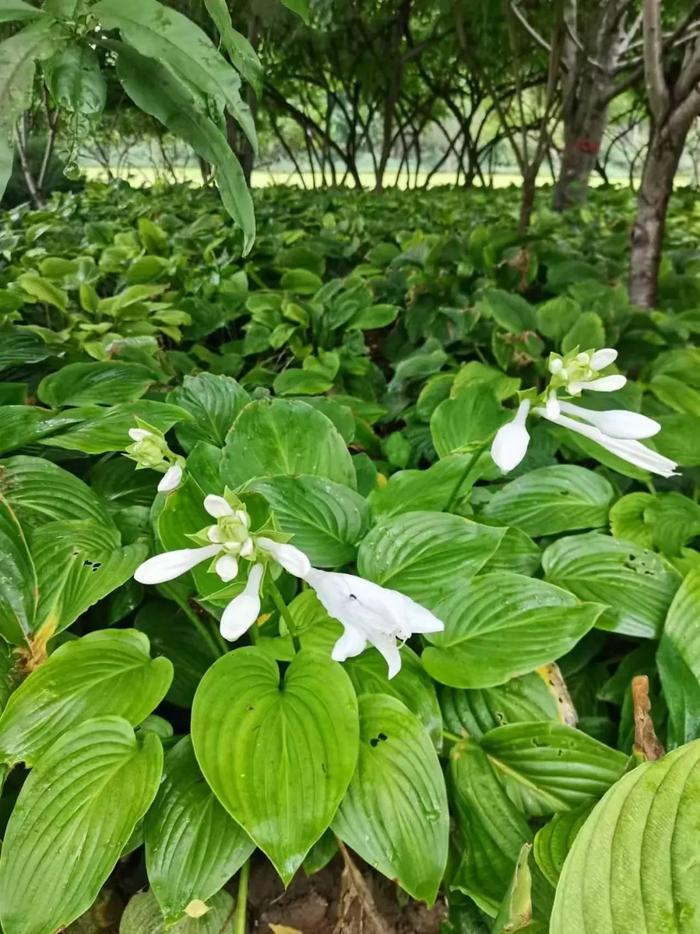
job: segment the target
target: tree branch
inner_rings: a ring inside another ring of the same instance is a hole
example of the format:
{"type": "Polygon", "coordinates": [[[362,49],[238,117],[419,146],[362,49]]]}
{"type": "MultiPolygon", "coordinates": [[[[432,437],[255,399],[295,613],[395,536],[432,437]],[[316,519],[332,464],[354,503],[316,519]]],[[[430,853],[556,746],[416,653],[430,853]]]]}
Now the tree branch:
{"type": "Polygon", "coordinates": [[[643,0],[644,58],[644,74],[651,113],[658,123],[662,122],[668,111],[670,100],[670,96],[663,69],[663,39],[660,12],[661,0],[643,0]]]}

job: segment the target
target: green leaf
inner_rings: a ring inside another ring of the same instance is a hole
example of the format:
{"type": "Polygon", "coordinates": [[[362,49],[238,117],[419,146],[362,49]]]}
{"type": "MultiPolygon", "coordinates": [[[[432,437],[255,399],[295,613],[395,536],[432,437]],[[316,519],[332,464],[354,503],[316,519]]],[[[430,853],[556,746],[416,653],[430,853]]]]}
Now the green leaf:
{"type": "Polygon", "coordinates": [[[222,478],[230,487],[236,487],[249,480],[277,475],[294,476],[302,474],[317,476],[354,488],[356,484],[355,473],[351,457],[341,436],[330,420],[320,412],[301,401],[266,399],[252,402],[241,411],[226,441],[222,466],[222,478]]]}
{"type": "Polygon", "coordinates": [[[82,421],[86,416],[86,411],[77,409],[62,413],[56,413],[31,405],[0,405],[0,452],[5,453],[28,446],[43,438],[82,421]]]}
{"type": "Polygon", "coordinates": [[[182,408],[192,416],[192,420],[178,425],[176,429],[176,437],[186,451],[190,451],[198,441],[208,442],[218,447],[223,447],[228,433],[240,412],[250,400],[248,393],[233,379],[227,376],[202,373],[195,376],[185,376],[183,383],[168,395],[168,401],[182,408]]]}
{"type": "MultiPolygon", "coordinates": [[[[497,289],[489,289],[484,292],[484,296],[480,303],[480,310],[488,317],[493,318],[498,325],[506,331],[516,333],[535,330],[536,326],[536,311],[522,296],[497,289]]],[[[601,346],[597,344],[593,346],[601,346]]]]}
{"type": "MultiPolygon", "coordinates": [[[[392,679],[388,679],[386,662],[375,649],[368,649],[357,656],[346,661],[344,667],[350,678],[358,695],[369,694],[381,694],[393,697],[402,702],[421,722],[430,735],[436,750],[442,749],[442,718],[433,683],[423,669],[417,655],[407,646],[403,646],[401,650],[402,665],[400,670],[392,679]]],[[[341,626],[337,624],[337,639],[341,634],[341,626]]],[[[306,648],[306,642],[302,637],[302,643],[306,648]]]]}
{"type": "Polygon", "coordinates": [[[151,373],[146,367],[133,363],[103,361],[92,363],[80,363],[70,364],[47,376],[40,382],[37,392],[39,399],[46,404],[53,407],[68,405],[102,404],[111,405],[140,398],[154,381],[151,373]]]}
{"type": "Polygon", "coordinates": [[[330,378],[322,372],[306,369],[296,369],[292,368],[280,372],[273,381],[273,387],[276,394],[281,396],[296,395],[314,395],[321,394],[330,389],[333,384],[333,378],[330,378]]]}
{"type": "Polygon", "coordinates": [[[0,755],[11,767],[22,761],[28,766],[34,765],[58,738],[91,717],[119,716],[135,726],[146,718],[164,697],[172,677],[172,665],[164,658],[151,659],[147,637],[134,629],[98,631],[59,646],[13,693],[0,719],[0,755]]]}
{"type": "Polygon", "coordinates": [[[451,750],[449,768],[452,801],[455,809],[463,844],[461,859],[451,882],[451,886],[468,895],[488,914],[495,917],[509,885],[521,847],[531,839],[532,835],[527,823],[507,795],[485,753],[474,740],[464,739],[451,750]]]}
{"type": "Polygon", "coordinates": [[[359,699],[360,727],[360,749],[356,771],[332,825],[337,835],[375,869],[396,882],[413,897],[431,904],[435,901],[447,860],[449,821],[446,791],[441,768],[429,737],[420,721],[397,699],[379,694],[366,694],[359,699]]]}
{"type": "Polygon", "coordinates": [[[437,406],[430,419],[431,439],[440,458],[456,452],[473,452],[489,441],[507,418],[507,414],[501,407],[492,389],[480,382],[474,385],[468,385],[454,398],[446,399],[437,406]]]}
{"type": "Polygon", "coordinates": [[[154,0],[101,0],[91,7],[91,11],[107,29],[119,29],[122,37],[138,54],[170,68],[205,95],[220,100],[241,125],[253,148],[257,152],[257,142],[254,123],[249,108],[240,97],[240,78],[203,31],[188,17],[154,0]]]}
{"type": "Polygon", "coordinates": [[[119,934],[167,934],[195,934],[221,934],[230,930],[234,909],[233,897],[224,889],[211,899],[206,913],[199,918],[187,917],[173,925],[166,927],[161,910],[152,891],[148,890],[132,896],[125,909],[119,924],[119,934]]]}
{"type": "Polygon", "coordinates": [[[281,0],[282,4],[300,17],[304,23],[308,25],[309,21],[309,0],[281,0]]]}
{"type": "Polygon", "coordinates": [[[260,648],[241,648],[219,659],[205,675],[195,697],[192,715],[192,738],[197,758],[209,785],[227,810],[269,858],[287,885],[309,850],[330,823],[352,777],[358,756],[358,719],[356,693],[341,666],[327,658],[305,649],[295,656],[284,675],[282,684],[277,666],[260,648]]]}
{"type": "Polygon", "coordinates": [[[655,446],[659,452],[675,461],[682,467],[696,466],[700,464],[700,416],[679,413],[659,416],[658,420],[662,426],[661,432],[654,438],[655,446]]]}
{"type": "Polygon", "coordinates": [[[604,477],[582,467],[571,465],[554,465],[533,470],[507,484],[493,496],[484,509],[484,515],[500,524],[514,526],[535,537],[606,525],[609,507],[614,495],[612,487],[604,477]]]}
{"type": "MultiPolygon", "coordinates": [[[[47,638],[69,626],[91,606],[129,580],[136,568],[147,556],[147,548],[142,542],[122,547],[110,527],[104,528],[93,520],[61,520],[45,524],[32,533],[30,549],[36,569],[39,600],[31,630],[47,638]]],[[[9,641],[18,641],[20,634],[3,630],[3,634],[9,641]]]]}
{"type": "Polygon", "coordinates": [[[527,816],[546,816],[557,811],[575,807],[592,797],[599,797],[621,776],[627,765],[627,755],[608,747],[582,732],[560,723],[510,723],[491,730],[482,737],[481,744],[502,781],[509,796],[527,816]]]}
{"type": "Polygon", "coordinates": [[[146,864],[149,881],[168,925],[178,920],[193,900],[208,902],[239,869],[254,850],[254,845],[241,828],[228,814],[217,800],[200,772],[189,737],[185,737],[166,755],[163,781],[155,801],[148,813],[145,823],[146,864]]]}
{"type": "Polygon", "coordinates": [[[29,634],[36,610],[37,592],[37,581],[35,568],[23,533],[14,512],[6,500],[0,498],[0,553],[2,557],[2,572],[0,576],[0,632],[18,634],[20,641],[25,634],[29,634]]]}
{"type": "Polygon", "coordinates": [[[534,854],[537,864],[551,884],[556,887],[567,855],[578,833],[590,814],[593,807],[593,803],[584,803],[573,809],[555,814],[549,822],[536,833],[534,843],[534,854]]]}
{"type": "Polygon", "coordinates": [[[277,477],[254,481],[245,490],[260,494],[267,500],[282,532],[293,535],[293,544],[305,553],[315,567],[336,567],[354,561],[358,542],[366,533],[369,522],[369,508],[365,500],[350,488],[320,477],[302,476],[298,477],[277,477]]]}
{"type": "Polygon", "coordinates": [[[460,688],[481,688],[499,685],[564,655],[594,626],[604,608],[594,603],[582,603],[567,591],[539,580],[507,572],[481,575],[462,584],[435,606],[435,613],[445,624],[444,632],[426,635],[432,645],[423,651],[422,662],[429,674],[441,683],[460,688]]]}
{"type": "MultiPolygon", "coordinates": [[[[0,116],[0,198],[4,193],[13,167],[13,156],[12,135],[16,120],[31,105],[36,63],[49,57],[65,40],[61,29],[48,17],[42,17],[4,41],[0,45],[0,98],[2,105],[0,116]]],[[[12,0],[11,10],[18,7],[16,0],[12,0]]]]}
{"type": "MultiPolygon", "coordinates": [[[[15,328],[0,328],[0,372],[20,365],[39,362],[47,358],[50,354],[50,350],[43,340],[32,331],[15,328]]],[[[0,190],[2,187],[2,171],[0,167],[0,190]]],[[[2,142],[0,138],[0,153],[2,149],[2,142]]]]}
{"type": "Polygon", "coordinates": [[[101,71],[97,54],[88,44],[68,44],[43,66],[47,84],[53,98],[60,107],[72,114],[92,116],[102,113],[105,105],[107,88],[105,79],[101,71]]]}
{"type": "MultiPolygon", "coordinates": [[[[252,199],[246,184],[244,173],[224,134],[203,110],[201,99],[189,85],[168,68],[140,55],[128,46],[120,46],[116,72],[125,91],[138,107],[157,119],[173,134],[182,138],[203,158],[218,169],[216,180],[225,208],[242,229],[244,242],[243,250],[244,256],[251,250],[255,237],[255,221],[252,199]]],[[[120,0],[111,0],[115,5],[120,0]]]]}
{"type": "Polygon", "coordinates": [[[0,0],[0,22],[19,21],[34,18],[41,15],[42,11],[31,5],[23,0],[0,0]]]}
{"type": "Polygon", "coordinates": [[[657,654],[657,661],[663,692],[669,711],[668,740],[671,746],[679,745],[697,738],[700,734],[700,633],[697,628],[700,617],[700,569],[693,569],[681,583],[668,611],[657,654]]]}
{"type": "Polygon", "coordinates": [[[609,605],[596,624],[600,627],[620,633],[645,638],[657,637],[672,599],[680,583],[680,575],[661,557],[630,542],[621,541],[597,533],[560,538],[545,550],[542,561],[547,580],[569,590],[582,600],[598,602],[609,605]]]}
{"type": "Polygon", "coordinates": [[[455,515],[432,512],[409,512],[384,520],[373,528],[360,545],[358,557],[358,570],[360,575],[387,587],[401,591],[432,610],[449,590],[478,572],[497,549],[504,535],[504,530],[481,525],[455,515]]]}
{"type": "Polygon", "coordinates": [[[499,687],[469,690],[443,688],[439,696],[446,729],[459,735],[464,732],[478,740],[487,732],[501,725],[517,722],[557,720],[565,716],[565,712],[543,669],[510,680],[499,687]]]}
{"type": "Polygon", "coordinates": [[[256,52],[248,40],[240,33],[233,28],[230,14],[226,0],[204,0],[204,4],[211,18],[214,22],[222,42],[234,66],[259,95],[262,86],[263,76],[263,70],[256,52]]]}
{"type": "Polygon", "coordinates": [[[5,497],[24,527],[30,528],[44,523],[48,520],[79,520],[94,519],[105,529],[112,529],[115,534],[116,529],[104,502],[90,487],[79,478],[49,461],[37,457],[15,456],[0,461],[0,494],[5,497]]]}
{"type": "Polygon", "coordinates": [[[114,405],[103,414],[88,418],[58,435],[40,440],[40,443],[59,448],[90,454],[100,454],[112,451],[120,451],[132,443],[128,433],[130,428],[136,427],[136,418],[141,419],[159,431],[166,432],[175,424],[189,417],[187,412],[175,405],[149,400],[138,400],[114,405]]]}
{"type": "Polygon", "coordinates": [[[162,751],[158,737],[148,732],[139,743],[130,725],[120,718],[107,717],[87,720],[61,736],[36,765],[23,785],[7,826],[0,861],[0,916],[5,934],[48,934],[68,925],[91,905],[114,867],[138,820],[143,816],[156,794],[162,770],[162,751]]]}
{"type": "Polygon", "coordinates": [[[51,305],[65,312],[68,305],[68,294],[58,287],[48,279],[33,272],[28,272],[18,277],[17,281],[24,291],[36,301],[51,305]]]}
{"type": "Polygon", "coordinates": [[[396,515],[400,513],[421,510],[427,511],[432,510],[438,511],[446,506],[456,488],[467,494],[470,488],[470,483],[466,481],[460,484],[469,465],[470,455],[451,455],[422,470],[406,470],[398,471],[390,476],[388,482],[381,487],[373,489],[368,498],[374,514],[379,518],[396,515]]]}
{"type": "Polygon", "coordinates": [[[700,914],[700,890],[697,884],[697,864],[690,855],[695,852],[700,811],[700,740],[676,750],[661,760],[640,765],[614,785],[597,805],[579,832],[566,859],[557,889],[551,920],[550,934],[636,934],[641,931],[693,934],[700,914]]]}
{"type": "Polygon", "coordinates": [[[603,323],[599,315],[591,311],[585,311],[577,317],[576,321],[561,341],[561,353],[568,353],[576,348],[601,347],[606,346],[606,337],[603,323]]]}

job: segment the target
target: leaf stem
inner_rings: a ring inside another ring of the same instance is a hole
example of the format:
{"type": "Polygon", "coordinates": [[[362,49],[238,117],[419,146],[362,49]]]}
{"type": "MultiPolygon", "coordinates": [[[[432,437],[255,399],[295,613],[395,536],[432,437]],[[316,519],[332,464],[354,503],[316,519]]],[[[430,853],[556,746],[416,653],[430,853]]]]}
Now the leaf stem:
{"type": "Polygon", "coordinates": [[[299,652],[301,648],[297,627],[286,603],[276,584],[269,573],[266,578],[270,594],[275,605],[278,611],[284,620],[288,630],[292,638],[293,647],[295,652],[299,652]]]}
{"type": "Polygon", "coordinates": [[[246,919],[247,909],[248,887],[250,872],[250,858],[241,867],[239,874],[239,881],[236,901],[234,921],[234,934],[246,934],[246,919]]]}
{"type": "Polygon", "coordinates": [[[216,656],[223,654],[229,649],[219,635],[217,630],[218,639],[214,637],[213,633],[205,624],[189,605],[189,603],[180,596],[175,589],[166,584],[161,584],[158,589],[168,598],[175,602],[182,611],[193,624],[203,639],[212,650],[216,656]]]}
{"type": "Polygon", "coordinates": [[[486,450],[487,445],[486,443],[479,446],[473,453],[469,459],[452,492],[443,511],[448,512],[452,509],[470,472],[477,462],[482,453],[486,450]]]}
{"type": "Polygon", "coordinates": [[[456,743],[462,742],[462,740],[466,737],[460,736],[450,731],[442,730],[442,736],[451,742],[456,743]]]}

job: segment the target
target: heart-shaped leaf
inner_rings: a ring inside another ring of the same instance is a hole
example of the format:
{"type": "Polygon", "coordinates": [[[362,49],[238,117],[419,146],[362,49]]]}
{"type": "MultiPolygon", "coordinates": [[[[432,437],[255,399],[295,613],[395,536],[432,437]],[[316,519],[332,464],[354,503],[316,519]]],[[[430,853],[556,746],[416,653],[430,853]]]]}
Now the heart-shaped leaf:
{"type": "Polygon", "coordinates": [[[329,825],[354,773],[358,751],[358,723],[357,700],[352,684],[340,665],[307,649],[295,656],[280,682],[279,668],[260,648],[248,647],[229,653],[212,666],[202,680],[194,700],[192,716],[192,741],[201,770],[220,802],[271,860],[284,882],[288,883],[315,841],[329,825]]]}

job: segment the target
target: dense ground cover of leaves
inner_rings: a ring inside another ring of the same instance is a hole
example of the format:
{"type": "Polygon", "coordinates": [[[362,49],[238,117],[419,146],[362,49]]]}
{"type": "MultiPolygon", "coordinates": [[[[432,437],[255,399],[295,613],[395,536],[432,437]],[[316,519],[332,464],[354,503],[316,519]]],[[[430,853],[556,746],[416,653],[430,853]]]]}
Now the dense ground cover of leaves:
{"type": "Polygon", "coordinates": [[[516,235],[517,192],[451,191],[373,195],[276,189],[257,194],[258,239],[249,257],[213,194],[181,188],[144,192],[92,185],[79,195],[60,195],[42,212],[22,208],[4,217],[0,235],[0,633],[3,637],[0,753],[9,773],[4,792],[8,819],[0,866],[0,916],[5,932],[52,932],[90,907],[120,855],[144,845],[152,896],[130,907],[134,931],[160,909],[169,924],[212,904],[198,928],[229,911],[221,888],[259,846],[286,881],[302,865],[313,873],[335,854],[335,837],[418,900],[448,897],[451,930],[633,931],[643,904],[657,931],[695,930],[700,904],[685,841],[697,823],[700,698],[700,591],[698,473],[700,462],[700,284],[697,248],[700,220],[693,193],[679,191],[670,221],[658,311],[642,314],[628,304],[625,283],[632,198],[627,192],[597,191],[587,206],[562,218],[542,208],[527,239],[516,235]],[[132,575],[149,553],[192,547],[190,536],[210,523],[201,501],[227,488],[260,527],[292,541],[317,568],[349,570],[412,598],[444,621],[446,631],[411,637],[395,679],[373,648],[339,665],[328,657],[340,630],[314,595],[286,571],[265,595],[256,627],[228,652],[217,622],[244,584],[224,581],[203,566],[157,589],[136,583],[132,575]],[[660,480],[580,435],[538,421],[525,459],[504,478],[487,451],[496,430],[512,415],[518,392],[545,385],[548,354],[615,346],[628,385],[582,404],[645,413],[663,426],[650,445],[679,464],[679,476],[660,480]],[[177,490],[155,495],[160,475],[123,456],[136,426],[164,433],[185,474],[177,490]],[[647,674],[655,732],[672,753],[655,763],[638,702],[636,738],[631,681],[647,674]]]}

